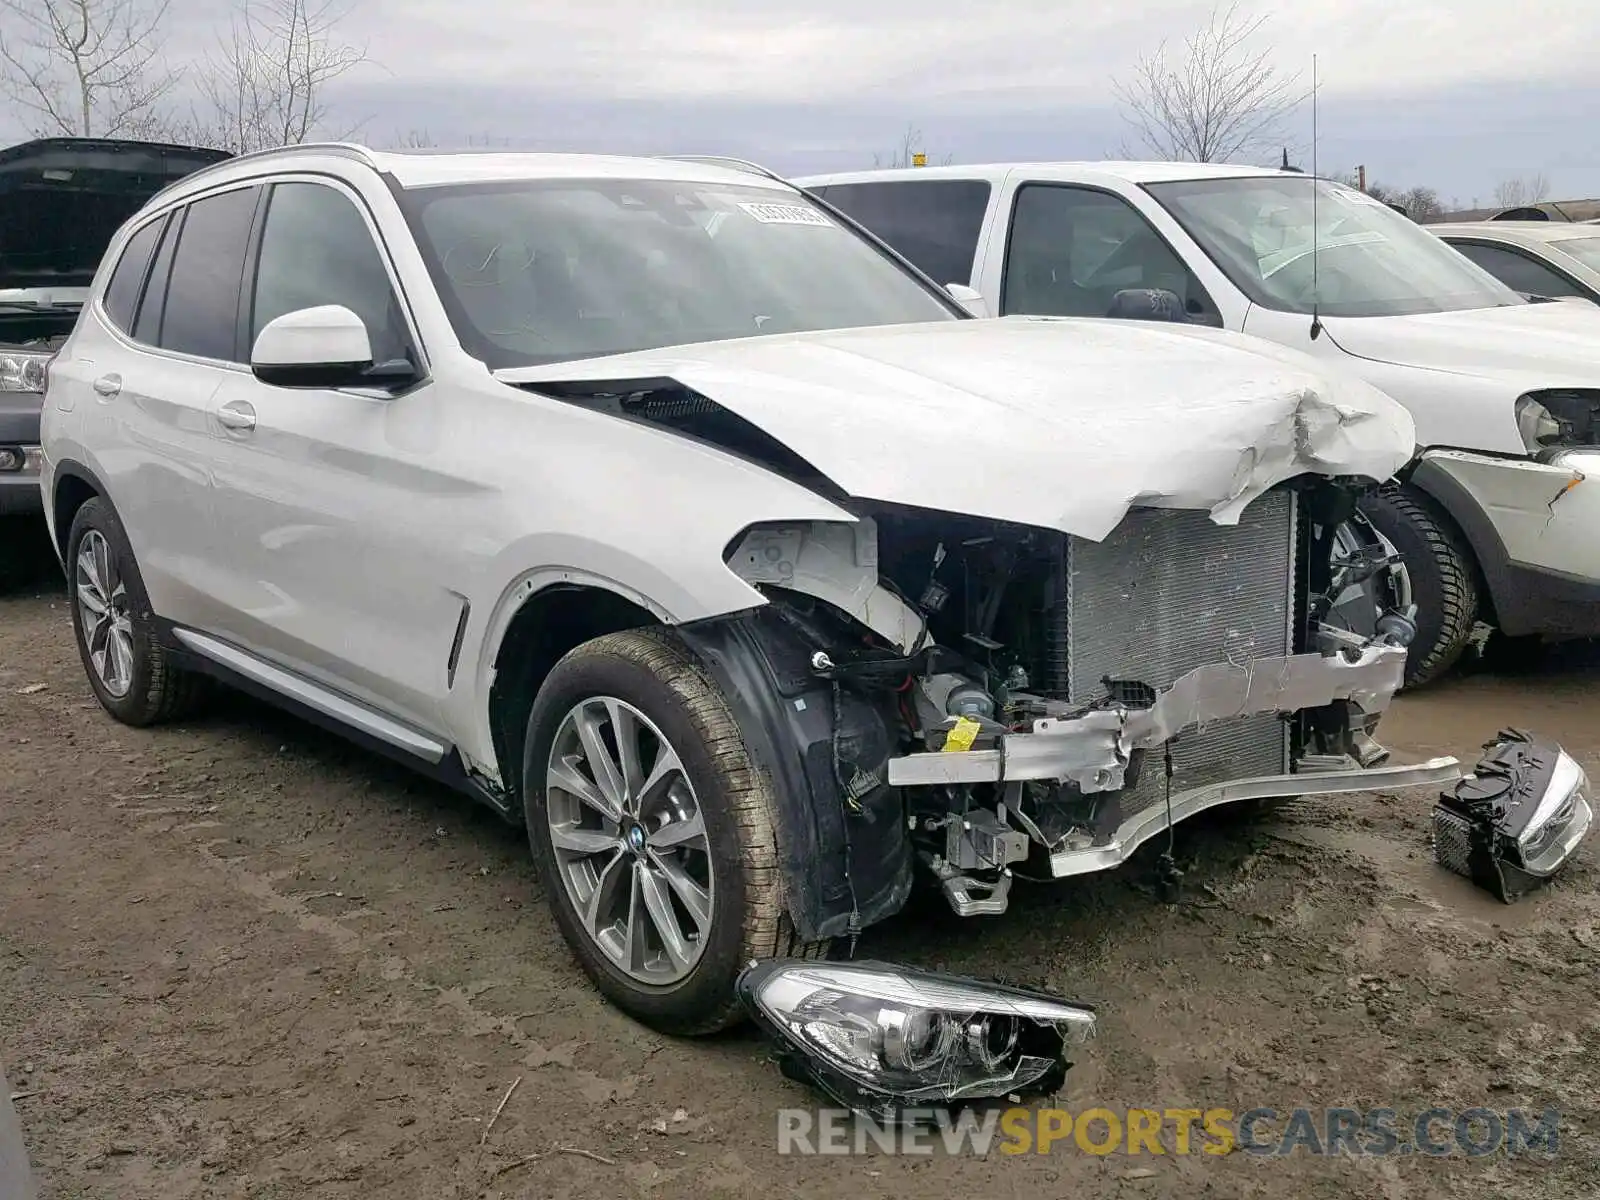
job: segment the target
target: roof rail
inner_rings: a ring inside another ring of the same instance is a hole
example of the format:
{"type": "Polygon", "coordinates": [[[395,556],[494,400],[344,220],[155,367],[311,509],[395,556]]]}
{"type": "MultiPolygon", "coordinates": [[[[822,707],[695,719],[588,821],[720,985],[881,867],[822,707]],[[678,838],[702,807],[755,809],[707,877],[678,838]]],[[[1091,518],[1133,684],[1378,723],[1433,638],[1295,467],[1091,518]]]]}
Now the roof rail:
{"type": "Polygon", "coordinates": [[[720,166],[764,177],[782,183],[789,183],[786,179],[770,169],[750,161],[733,157],[702,155],[661,155],[663,159],[720,166]]]}
{"type": "Polygon", "coordinates": [[[232,156],[207,165],[169,184],[151,197],[151,203],[169,191],[188,186],[196,179],[242,163],[248,163],[299,152],[329,153],[351,158],[370,166],[376,165],[368,149],[360,144],[337,142],[292,144],[252,151],[232,156]]]}

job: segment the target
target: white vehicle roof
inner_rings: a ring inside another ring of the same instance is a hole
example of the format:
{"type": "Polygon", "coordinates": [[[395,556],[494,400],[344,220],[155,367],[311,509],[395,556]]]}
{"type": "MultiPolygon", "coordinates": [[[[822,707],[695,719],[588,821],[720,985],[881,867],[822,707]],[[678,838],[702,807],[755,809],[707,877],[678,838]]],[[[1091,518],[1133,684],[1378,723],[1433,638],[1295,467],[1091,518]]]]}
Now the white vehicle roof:
{"type": "Polygon", "coordinates": [[[532,179],[610,178],[672,181],[717,185],[738,185],[791,193],[793,185],[752,170],[706,162],[657,157],[525,152],[405,150],[381,151],[350,143],[320,143],[279,148],[233,158],[190,175],[159,195],[163,202],[230,181],[336,161],[359,164],[392,177],[405,189],[460,183],[480,183],[532,179]]]}
{"type": "Polygon", "coordinates": [[[883,168],[799,177],[791,181],[802,187],[911,178],[986,179],[997,182],[1013,172],[1025,174],[1032,178],[1050,180],[1115,179],[1126,183],[1139,184],[1201,179],[1286,175],[1297,178],[1307,178],[1297,173],[1246,165],[1179,162],[1104,161],[1017,162],[909,168],[883,168]]]}
{"type": "Polygon", "coordinates": [[[1500,221],[1481,222],[1444,222],[1429,224],[1426,228],[1442,237],[1457,233],[1515,242],[1522,241],[1551,243],[1574,239],[1593,239],[1600,236],[1600,228],[1584,223],[1526,221],[1522,222],[1500,221]]]}

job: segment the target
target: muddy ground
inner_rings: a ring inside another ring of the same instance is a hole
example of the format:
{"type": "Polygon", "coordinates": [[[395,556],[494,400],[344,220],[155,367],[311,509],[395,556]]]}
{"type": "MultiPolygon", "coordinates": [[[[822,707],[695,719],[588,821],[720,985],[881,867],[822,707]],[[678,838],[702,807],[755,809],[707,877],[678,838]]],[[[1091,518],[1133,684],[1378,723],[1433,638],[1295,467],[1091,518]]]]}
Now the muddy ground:
{"type": "MultiPolygon", "coordinates": [[[[1068,1084],[1067,1106],[1229,1107],[1560,1108],[1566,1118],[1557,1158],[1101,1157],[1060,1145],[1049,1156],[797,1158],[776,1153],[777,1109],[814,1103],[778,1073],[750,1033],[683,1045],[653,1035],[600,1002],[567,956],[533,882],[523,839],[484,811],[313,729],[239,697],[223,700],[203,720],[151,732],[117,727],[98,710],[81,675],[54,565],[42,563],[0,593],[0,1051],[45,1197],[310,1197],[933,1197],[1539,1197],[1592,1195],[1600,1175],[1599,842],[1550,891],[1507,908],[1438,870],[1428,855],[1426,794],[1298,804],[1261,823],[1210,822],[1178,840],[1190,876],[1184,904],[1161,904],[1146,860],[1112,877],[1020,890],[1006,918],[969,923],[926,911],[868,935],[862,953],[1034,981],[1102,1006],[1103,1034],[1068,1084]]],[[[1567,654],[1534,674],[1471,673],[1396,705],[1384,739],[1405,755],[1471,754],[1507,722],[1557,735],[1600,776],[1600,671],[1567,654]]]]}

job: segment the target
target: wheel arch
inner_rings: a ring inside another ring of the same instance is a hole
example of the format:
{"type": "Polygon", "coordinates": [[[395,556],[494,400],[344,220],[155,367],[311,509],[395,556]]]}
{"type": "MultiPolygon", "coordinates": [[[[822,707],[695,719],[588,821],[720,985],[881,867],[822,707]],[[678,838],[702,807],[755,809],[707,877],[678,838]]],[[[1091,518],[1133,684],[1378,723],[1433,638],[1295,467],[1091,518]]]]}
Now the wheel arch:
{"type": "Polygon", "coordinates": [[[646,598],[612,582],[576,575],[530,590],[508,614],[488,659],[491,681],[486,690],[490,739],[500,772],[501,785],[514,813],[521,812],[521,767],[527,721],[540,686],[559,660],[578,645],[609,633],[672,623],[668,616],[646,598]]]}
{"type": "Polygon", "coordinates": [[[72,522],[78,510],[91,498],[99,497],[115,510],[115,506],[101,480],[91,468],[73,459],[66,459],[57,464],[53,472],[52,493],[48,510],[50,516],[51,538],[58,560],[65,564],[68,538],[72,522]]]}

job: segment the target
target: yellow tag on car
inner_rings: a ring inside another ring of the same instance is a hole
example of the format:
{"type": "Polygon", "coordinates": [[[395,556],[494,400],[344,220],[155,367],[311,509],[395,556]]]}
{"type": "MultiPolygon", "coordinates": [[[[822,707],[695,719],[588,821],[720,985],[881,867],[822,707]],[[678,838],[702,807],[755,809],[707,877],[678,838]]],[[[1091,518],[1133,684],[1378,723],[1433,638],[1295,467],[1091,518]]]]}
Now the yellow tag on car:
{"type": "Polygon", "coordinates": [[[971,748],[981,727],[978,721],[970,717],[964,716],[959,718],[948,734],[942,749],[947,752],[964,752],[971,748]]]}

